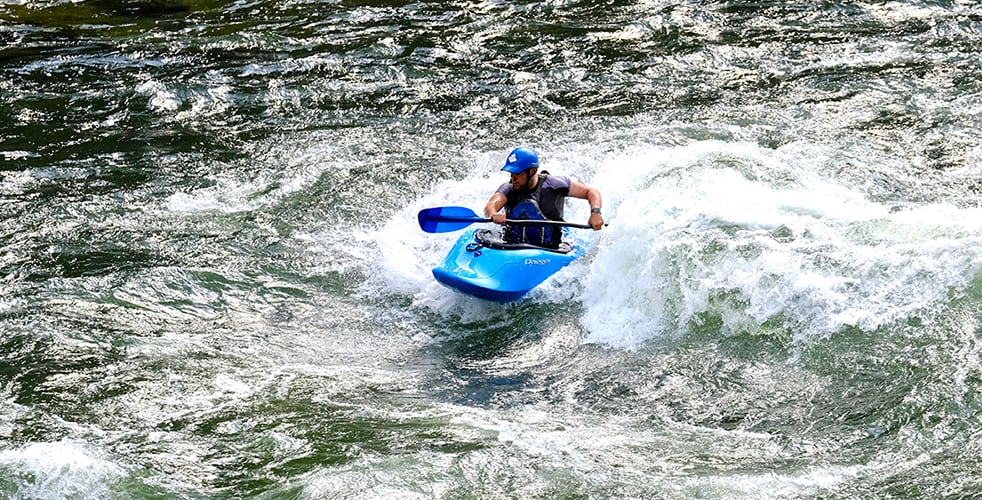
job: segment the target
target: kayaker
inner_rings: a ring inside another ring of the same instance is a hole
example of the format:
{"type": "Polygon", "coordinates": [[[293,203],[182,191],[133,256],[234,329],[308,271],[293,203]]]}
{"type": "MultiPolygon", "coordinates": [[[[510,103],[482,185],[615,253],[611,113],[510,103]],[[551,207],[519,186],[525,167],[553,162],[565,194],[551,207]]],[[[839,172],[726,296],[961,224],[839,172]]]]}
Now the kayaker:
{"type": "MultiPolygon", "coordinates": [[[[526,147],[518,147],[511,151],[502,170],[510,173],[510,181],[501,185],[491,197],[485,207],[485,215],[498,224],[505,224],[505,219],[553,220],[563,221],[565,198],[570,197],[588,200],[591,208],[588,224],[595,230],[600,230],[603,226],[601,193],[595,188],[571,180],[566,176],[551,175],[546,171],[539,172],[539,158],[535,151],[526,147]]],[[[506,226],[504,233],[505,241],[511,243],[526,243],[547,247],[559,247],[562,235],[562,227],[531,226],[506,226]]]]}

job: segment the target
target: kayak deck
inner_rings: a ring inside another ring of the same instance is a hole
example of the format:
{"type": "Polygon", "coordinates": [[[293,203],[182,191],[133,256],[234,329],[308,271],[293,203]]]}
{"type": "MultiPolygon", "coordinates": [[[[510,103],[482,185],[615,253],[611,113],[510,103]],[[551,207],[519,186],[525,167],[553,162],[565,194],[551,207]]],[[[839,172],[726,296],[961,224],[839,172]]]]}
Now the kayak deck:
{"type": "Polygon", "coordinates": [[[558,249],[543,248],[525,244],[508,244],[496,237],[490,230],[480,229],[467,232],[459,238],[441,265],[432,270],[435,279],[443,285],[482,299],[499,302],[508,302],[517,300],[558,271],[582,255],[582,249],[563,242],[558,249]]]}

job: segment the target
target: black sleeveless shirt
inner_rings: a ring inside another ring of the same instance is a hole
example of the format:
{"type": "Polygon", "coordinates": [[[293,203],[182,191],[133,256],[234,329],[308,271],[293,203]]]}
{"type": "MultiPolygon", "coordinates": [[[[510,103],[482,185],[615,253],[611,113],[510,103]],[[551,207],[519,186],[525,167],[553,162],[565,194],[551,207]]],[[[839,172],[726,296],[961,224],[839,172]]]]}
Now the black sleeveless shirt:
{"type": "Polygon", "coordinates": [[[553,176],[544,171],[539,174],[539,180],[536,188],[529,190],[515,190],[511,183],[505,183],[500,186],[497,191],[505,196],[507,201],[505,207],[508,211],[524,200],[531,198],[536,201],[542,213],[547,219],[559,221],[563,220],[565,198],[569,195],[570,179],[566,176],[553,176]]]}

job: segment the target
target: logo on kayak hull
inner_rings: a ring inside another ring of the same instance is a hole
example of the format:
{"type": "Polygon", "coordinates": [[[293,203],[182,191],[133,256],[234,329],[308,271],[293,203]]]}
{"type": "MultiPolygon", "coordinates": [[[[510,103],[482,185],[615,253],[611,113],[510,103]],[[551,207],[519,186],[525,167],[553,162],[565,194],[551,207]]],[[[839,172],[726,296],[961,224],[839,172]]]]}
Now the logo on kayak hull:
{"type": "Polygon", "coordinates": [[[545,265],[549,263],[551,259],[537,259],[527,258],[524,263],[526,265],[545,265]]]}

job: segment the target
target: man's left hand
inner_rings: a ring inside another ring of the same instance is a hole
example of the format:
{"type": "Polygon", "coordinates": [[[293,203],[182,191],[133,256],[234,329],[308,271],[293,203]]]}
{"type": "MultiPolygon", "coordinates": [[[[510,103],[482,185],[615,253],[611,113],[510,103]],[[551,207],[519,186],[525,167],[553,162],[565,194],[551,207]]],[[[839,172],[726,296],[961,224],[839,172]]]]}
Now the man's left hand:
{"type": "Polygon", "coordinates": [[[600,213],[591,213],[588,223],[595,231],[602,229],[604,223],[604,219],[600,213]]]}

